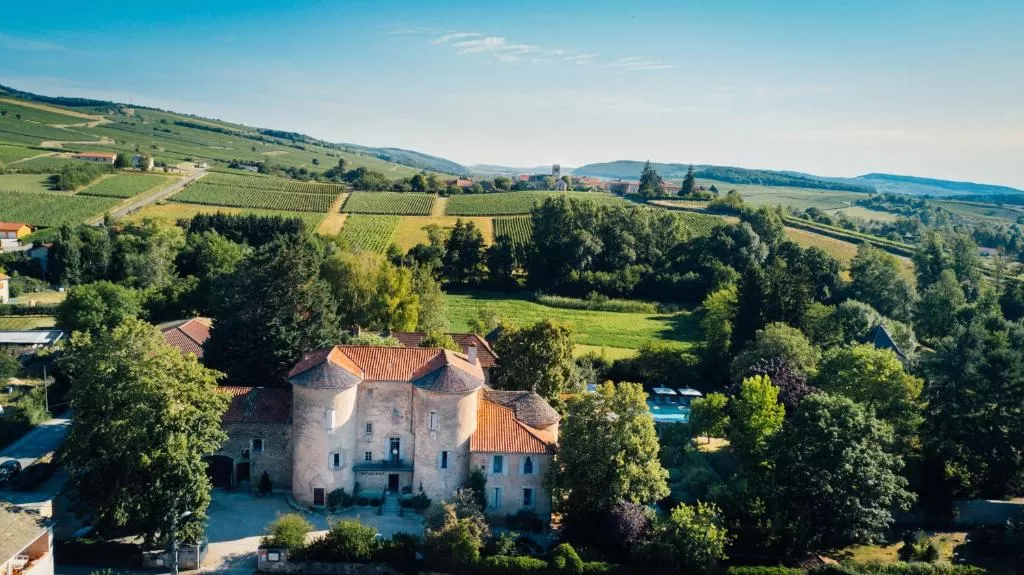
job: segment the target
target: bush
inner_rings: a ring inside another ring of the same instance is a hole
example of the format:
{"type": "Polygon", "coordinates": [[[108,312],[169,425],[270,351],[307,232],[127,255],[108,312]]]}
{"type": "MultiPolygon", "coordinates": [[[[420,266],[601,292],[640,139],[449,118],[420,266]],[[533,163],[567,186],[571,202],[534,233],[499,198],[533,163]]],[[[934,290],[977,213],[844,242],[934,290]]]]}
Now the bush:
{"type": "Polygon", "coordinates": [[[919,562],[905,563],[864,563],[846,562],[839,566],[828,565],[811,570],[809,575],[983,575],[987,572],[979,567],[964,565],[955,565],[942,563],[932,564],[919,562]]]}
{"type": "Polygon", "coordinates": [[[798,568],[793,568],[778,566],[734,566],[727,569],[727,575],[805,575],[805,570],[798,568]]]}
{"type": "Polygon", "coordinates": [[[259,481],[258,486],[258,493],[261,495],[266,495],[272,492],[272,483],[268,473],[264,471],[259,481]]]}
{"type": "Polygon", "coordinates": [[[303,549],[306,544],[307,535],[313,529],[313,525],[303,516],[297,513],[290,513],[278,516],[268,527],[266,533],[259,546],[267,548],[281,548],[293,552],[303,549]]]}
{"type": "Polygon", "coordinates": [[[326,500],[327,506],[332,511],[339,508],[347,508],[352,507],[355,503],[355,497],[348,494],[344,488],[338,488],[329,493],[326,500]]]}
{"type": "Polygon", "coordinates": [[[369,499],[365,497],[359,497],[356,501],[356,505],[361,506],[367,506],[369,503],[369,499]]]}
{"type": "Polygon", "coordinates": [[[17,304],[0,304],[0,315],[9,316],[25,316],[52,315],[56,312],[57,304],[44,304],[32,306],[17,304]]]}
{"type": "Polygon", "coordinates": [[[559,544],[550,554],[548,561],[550,568],[550,572],[555,574],[582,575],[584,567],[582,560],[570,544],[566,543],[559,544]]]}
{"type": "Polygon", "coordinates": [[[422,492],[421,492],[414,496],[404,496],[398,501],[401,507],[415,510],[422,511],[430,507],[432,501],[422,492]]]}
{"type": "Polygon", "coordinates": [[[544,527],[543,522],[536,513],[530,510],[523,509],[514,514],[506,515],[506,525],[509,529],[523,531],[529,531],[535,533],[542,532],[544,527]]]}
{"type": "Polygon", "coordinates": [[[534,300],[539,303],[551,307],[567,309],[629,313],[659,313],[659,306],[655,303],[624,299],[613,299],[596,292],[591,292],[585,299],[553,295],[547,295],[539,293],[534,296],[534,300]]]}
{"type": "Polygon", "coordinates": [[[320,561],[337,562],[368,562],[373,558],[380,548],[376,529],[354,520],[343,520],[331,524],[330,529],[327,534],[312,542],[307,549],[307,555],[309,559],[320,561]]]}
{"type": "Polygon", "coordinates": [[[496,555],[483,559],[479,565],[479,572],[485,575],[515,575],[535,573],[546,573],[548,568],[548,563],[542,560],[530,557],[520,556],[496,555]]]}
{"type": "Polygon", "coordinates": [[[900,560],[908,562],[913,561],[934,562],[938,560],[939,556],[938,550],[931,541],[931,538],[923,531],[920,530],[915,533],[907,533],[904,538],[904,545],[900,548],[898,552],[900,560]]]}
{"type": "Polygon", "coordinates": [[[59,466],[55,459],[55,452],[49,452],[39,459],[25,468],[15,479],[11,481],[7,488],[12,491],[24,492],[33,491],[40,485],[52,476],[59,466]]]}
{"type": "Polygon", "coordinates": [[[369,505],[372,507],[379,507],[382,503],[382,499],[378,497],[374,497],[369,499],[369,505]]]}
{"type": "Polygon", "coordinates": [[[416,556],[420,548],[421,538],[415,535],[406,533],[395,533],[390,540],[382,541],[375,555],[375,560],[388,565],[404,573],[415,573],[421,570],[421,562],[416,556]]]}
{"type": "Polygon", "coordinates": [[[491,556],[501,555],[508,556],[518,555],[516,541],[518,535],[513,532],[503,532],[489,538],[484,548],[484,554],[491,556]]]}

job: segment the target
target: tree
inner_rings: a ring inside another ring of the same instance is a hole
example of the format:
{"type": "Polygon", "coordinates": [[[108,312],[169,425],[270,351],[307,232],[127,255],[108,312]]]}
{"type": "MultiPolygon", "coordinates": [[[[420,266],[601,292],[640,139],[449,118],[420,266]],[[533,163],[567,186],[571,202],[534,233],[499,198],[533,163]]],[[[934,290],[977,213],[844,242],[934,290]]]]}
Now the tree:
{"type": "Polygon", "coordinates": [[[470,332],[482,336],[486,336],[506,322],[497,309],[485,305],[477,309],[477,317],[468,319],[468,327],[470,332]]]}
{"type": "Polygon", "coordinates": [[[512,186],[512,181],[510,178],[503,176],[499,176],[494,178],[493,184],[495,189],[503,191],[510,191],[512,186]]]}
{"type": "Polygon", "coordinates": [[[785,550],[795,557],[808,549],[871,541],[893,522],[892,510],[907,510],[914,496],[906,490],[907,482],[901,475],[903,460],[889,451],[893,439],[891,428],[878,420],[865,408],[847,398],[822,393],[808,396],[773,442],[774,462],[773,487],[776,522],[785,550]]]}
{"type": "Polygon", "coordinates": [[[956,322],[958,313],[967,303],[964,293],[953,271],[948,268],[940,272],[936,280],[923,291],[916,305],[914,318],[918,333],[924,338],[937,339],[951,333],[956,322]]]}
{"type": "Polygon", "coordinates": [[[449,333],[436,332],[428,332],[427,334],[419,344],[419,347],[430,348],[442,348],[461,353],[464,350],[455,341],[449,333]]]}
{"type": "Polygon", "coordinates": [[[866,243],[859,245],[857,254],[850,263],[851,282],[850,287],[850,297],[868,304],[883,315],[902,321],[910,319],[914,296],[913,289],[907,281],[900,276],[899,264],[895,257],[866,243]]]}
{"type": "Polygon", "coordinates": [[[785,230],[778,207],[766,206],[761,206],[755,210],[751,209],[741,214],[741,220],[750,224],[753,230],[763,242],[770,246],[776,245],[782,242],[785,238],[785,230]]]}
{"type": "Polygon", "coordinates": [[[419,311],[416,323],[416,330],[426,332],[445,332],[449,327],[447,300],[439,282],[435,280],[429,269],[421,266],[416,268],[413,272],[413,290],[419,300],[419,311]]]}
{"type": "Polygon", "coordinates": [[[114,161],[114,169],[126,169],[132,167],[132,161],[131,157],[127,154],[122,152],[117,154],[114,161]]]}
{"type": "Polygon", "coordinates": [[[570,398],[560,433],[560,445],[553,485],[553,499],[560,512],[564,513],[566,523],[574,523],[578,529],[587,529],[587,522],[608,511],[620,501],[642,504],[650,504],[668,495],[667,473],[658,460],[659,445],[652,418],[645,401],[646,396],[639,384],[627,383],[614,384],[606,383],[598,386],[597,392],[578,395],[570,398]]]}
{"type": "Polygon", "coordinates": [[[793,414],[803,399],[810,394],[819,392],[819,389],[807,384],[807,375],[797,370],[793,369],[785,359],[777,358],[769,358],[759,361],[750,367],[745,377],[756,376],[767,376],[775,386],[779,388],[778,399],[785,409],[787,415],[793,414]]]}
{"type": "Polygon", "coordinates": [[[646,199],[663,195],[664,191],[661,178],[652,166],[649,159],[645,164],[642,170],[638,192],[640,195],[646,199]]]}
{"type": "Polygon", "coordinates": [[[69,332],[82,331],[95,333],[111,330],[129,319],[138,317],[142,310],[138,294],[133,290],[105,281],[71,287],[65,300],[58,305],[55,314],[57,327],[69,332]]]}
{"type": "Polygon", "coordinates": [[[730,421],[727,409],[728,397],[720,393],[711,393],[703,397],[694,399],[691,404],[690,423],[691,431],[694,436],[705,435],[710,443],[710,437],[725,437],[730,421]]]}
{"type": "Polygon", "coordinates": [[[442,262],[442,275],[449,284],[473,286],[481,284],[486,276],[486,268],[484,258],[484,254],[486,246],[481,232],[472,221],[465,221],[458,219],[445,244],[445,250],[442,262]]]}
{"type": "MultiPolygon", "coordinates": [[[[412,269],[396,266],[379,255],[367,252],[340,251],[333,254],[325,261],[321,273],[337,303],[337,313],[340,323],[345,327],[354,326],[385,330],[410,331],[415,330],[420,320],[422,307],[416,287],[420,287],[429,295],[436,299],[437,293],[430,293],[432,288],[427,277],[415,278],[412,269]]],[[[437,317],[425,317],[428,322],[437,322],[437,317]]]]}
{"type": "Polygon", "coordinates": [[[287,372],[310,350],[336,343],[340,332],[336,312],[337,306],[331,294],[329,285],[319,278],[322,257],[308,243],[282,239],[263,246],[246,259],[218,288],[215,318],[210,337],[206,342],[204,360],[211,366],[226,372],[228,382],[250,386],[253,382],[264,382],[268,385],[281,385],[287,372]]]}
{"type": "Polygon", "coordinates": [[[5,351],[0,351],[0,384],[5,384],[9,378],[16,376],[21,368],[21,365],[18,359],[5,351]]]}
{"type": "Polygon", "coordinates": [[[421,173],[419,174],[415,174],[410,180],[411,188],[413,192],[421,193],[425,193],[428,188],[428,183],[426,177],[421,173]]]}
{"type": "Polygon", "coordinates": [[[690,165],[684,178],[682,184],[680,191],[678,195],[683,196],[691,196],[696,190],[696,182],[693,167],[694,166],[690,165]]]}
{"type": "Polygon", "coordinates": [[[731,399],[732,413],[731,421],[727,434],[730,444],[750,462],[759,465],[763,460],[770,439],[782,429],[786,410],[778,401],[778,390],[767,376],[755,376],[742,380],[738,394],[731,399]]]}
{"type": "Polygon", "coordinates": [[[62,451],[62,464],[69,476],[64,488],[76,513],[89,517],[99,526],[125,528],[141,534],[149,545],[168,537],[169,518],[180,518],[177,529],[183,541],[196,541],[203,536],[211,488],[203,456],[215,452],[227,437],[221,429],[221,418],[228,406],[228,396],[217,391],[218,372],[203,367],[194,356],[181,353],[167,344],[160,333],[142,320],[130,319],[118,326],[95,334],[75,333],[61,367],[71,378],[70,404],[76,413],[62,451]]]}
{"type": "Polygon", "coordinates": [[[734,380],[740,380],[747,374],[751,366],[763,360],[775,358],[785,360],[791,368],[806,375],[813,375],[816,371],[821,352],[797,329],[782,323],[772,323],[757,331],[754,342],[736,356],[729,369],[734,380]]]}
{"type": "Polygon", "coordinates": [[[61,286],[69,286],[81,283],[83,272],[81,254],[82,243],[76,231],[70,226],[66,224],[59,228],[57,237],[52,248],[48,252],[48,263],[47,267],[51,282],[61,286]]]}
{"type": "Polygon", "coordinates": [[[550,403],[557,406],[563,404],[562,394],[570,391],[574,380],[575,365],[573,353],[574,345],[571,327],[547,320],[522,328],[505,327],[494,346],[494,350],[499,359],[494,371],[496,386],[501,389],[534,391],[550,403]]]}
{"type": "Polygon", "coordinates": [[[439,508],[428,519],[424,537],[427,561],[433,568],[446,572],[456,573],[463,572],[478,561],[484,543],[490,532],[485,518],[473,494],[466,490],[460,488],[451,500],[442,502],[439,508]]]}
{"type": "Polygon", "coordinates": [[[709,294],[703,301],[704,316],[701,320],[701,326],[704,337],[702,349],[705,360],[717,366],[727,359],[732,337],[738,294],[735,284],[729,284],[724,287],[709,294]]]}
{"type": "Polygon", "coordinates": [[[698,502],[695,506],[681,503],[673,509],[668,517],[659,523],[654,536],[654,544],[657,548],[652,554],[658,562],[679,572],[692,573],[711,573],[716,571],[719,561],[727,558],[725,550],[732,539],[721,522],[719,509],[713,504],[698,502]]]}
{"type": "Polygon", "coordinates": [[[892,424],[901,443],[909,443],[916,435],[921,419],[921,408],[918,403],[924,384],[923,380],[907,373],[900,359],[891,350],[875,348],[871,343],[846,347],[834,348],[826,353],[821,363],[815,382],[818,387],[827,392],[844,396],[874,410],[877,417],[892,424]]]}
{"type": "MultiPolygon", "coordinates": [[[[147,172],[150,168],[149,164],[152,159],[150,155],[141,154],[139,160],[139,167],[140,171],[147,172]]],[[[318,161],[314,159],[314,164],[318,161]]]]}

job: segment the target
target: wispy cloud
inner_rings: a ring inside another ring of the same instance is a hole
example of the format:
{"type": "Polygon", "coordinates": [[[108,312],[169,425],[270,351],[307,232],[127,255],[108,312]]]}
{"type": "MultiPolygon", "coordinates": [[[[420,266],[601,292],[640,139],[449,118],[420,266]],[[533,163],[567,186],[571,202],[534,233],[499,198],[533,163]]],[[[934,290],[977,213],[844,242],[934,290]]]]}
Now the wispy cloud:
{"type": "Polygon", "coordinates": [[[675,65],[656,60],[652,60],[642,57],[633,56],[631,57],[624,57],[604,65],[603,68],[614,68],[626,71],[635,71],[658,70],[674,68],[675,65]]]}
{"type": "Polygon", "coordinates": [[[453,40],[456,40],[480,36],[481,34],[477,32],[455,32],[445,34],[437,38],[430,42],[431,44],[436,45],[445,44],[453,40]]]}
{"type": "Polygon", "coordinates": [[[51,42],[0,34],[0,47],[12,50],[27,51],[51,51],[64,50],[65,48],[58,44],[51,42]]]}

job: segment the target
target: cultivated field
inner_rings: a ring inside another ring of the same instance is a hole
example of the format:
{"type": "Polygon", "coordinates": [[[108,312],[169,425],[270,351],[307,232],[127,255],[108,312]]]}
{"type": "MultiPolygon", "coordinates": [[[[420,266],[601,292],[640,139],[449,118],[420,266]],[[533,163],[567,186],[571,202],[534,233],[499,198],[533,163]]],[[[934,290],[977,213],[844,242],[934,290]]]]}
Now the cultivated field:
{"type": "Polygon", "coordinates": [[[825,210],[828,214],[836,214],[841,213],[853,218],[859,218],[865,220],[871,220],[883,222],[893,222],[898,219],[898,215],[888,212],[871,209],[861,206],[854,205],[849,207],[825,210]]]}
{"type": "Polygon", "coordinates": [[[109,197],[127,199],[156,188],[168,185],[171,181],[170,177],[152,174],[118,174],[113,176],[105,178],[99,182],[88,187],[77,194],[82,195],[109,197]]]}
{"type": "Polygon", "coordinates": [[[296,193],[267,189],[259,189],[248,187],[233,187],[207,183],[200,179],[169,199],[174,202],[191,203],[204,205],[294,211],[320,212],[325,213],[329,211],[335,196],[316,193],[296,193]]]}
{"type": "Polygon", "coordinates": [[[43,174],[5,174],[0,176],[0,191],[38,192],[45,193],[49,193],[52,189],[52,185],[50,180],[51,176],[43,174]]]}
{"type": "Polygon", "coordinates": [[[45,124],[39,123],[24,119],[17,119],[13,114],[0,117],[0,140],[34,145],[38,145],[44,141],[98,141],[98,136],[86,133],[78,129],[66,129],[51,127],[45,124]]]}
{"type": "Polygon", "coordinates": [[[713,229],[726,223],[724,219],[720,216],[708,214],[681,211],[673,212],[678,219],[682,221],[685,228],[689,231],[692,236],[703,236],[710,235],[713,229]]]}
{"type": "Polygon", "coordinates": [[[521,216],[517,217],[500,217],[494,219],[494,236],[496,240],[501,237],[507,237],[513,244],[524,245],[529,244],[532,240],[533,227],[531,218],[527,216],[521,216]]]}
{"type": "Polygon", "coordinates": [[[407,250],[420,243],[427,244],[429,240],[426,228],[432,224],[443,228],[452,228],[459,219],[473,222],[480,231],[486,244],[490,245],[493,235],[491,218],[483,217],[419,216],[403,216],[391,241],[402,249],[407,250]]]}
{"type": "Polygon", "coordinates": [[[307,212],[296,212],[214,206],[208,206],[195,204],[165,203],[152,204],[126,217],[125,220],[131,222],[138,222],[148,218],[159,220],[169,225],[173,225],[178,219],[188,219],[198,214],[213,214],[217,213],[234,214],[250,214],[296,218],[303,220],[307,229],[311,232],[317,230],[326,214],[307,212]]]}
{"type": "Polygon", "coordinates": [[[626,200],[614,195],[597,192],[527,192],[523,191],[481,194],[468,194],[452,196],[449,200],[447,210],[447,215],[466,215],[493,216],[523,214],[529,213],[534,206],[548,198],[557,197],[565,197],[588,200],[602,203],[617,204],[626,204],[626,200]]]}
{"type": "Polygon", "coordinates": [[[689,312],[665,314],[624,313],[567,309],[550,307],[520,297],[483,292],[476,292],[467,294],[448,294],[447,299],[452,330],[457,332],[468,331],[468,321],[475,318],[481,308],[492,309],[520,326],[546,319],[572,323],[576,332],[576,343],[594,346],[602,346],[636,350],[648,341],[662,342],[680,349],[692,347],[699,336],[699,327],[697,317],[689,312]]]}
{"type": "Polygon", "coordinates": [[[45,153],[41,150],[15,146],[0,145],[0,163],[6,164],[45,153]]]}
{"type": "Polygon", "coordinates": [[[356,191],[351,194],[342,207],[343,212],[357,214],[404,215],[421,215],[425,216],[431,214],[431,209],[434,199],[433,194],[387,192],[366,192],[356,191]]]}
{"type": "Polygon", "coordinates": [[[1,98],[0,103],[0,111],[6,112],[7,117],[15,117],[20,116],[20,120],[45,124],[65,125],[82,123],[87,120],[72,113],[65,114],[61,110],[47,106],[24,105],[16,100],[1,98]]]}
{"type": "Polygon", "coordinates": [[[20,172],[26,173],[30,172],[35,173],[56,173],[72,162],[81,162],[78,160],[56,156],[43,156],[29,159],[14,165],[10,166],[20,172]]]}
{"type": "Polygon", "coordinates": [[[352,249],[384,253],[391,244],[400,220],[400,216],[357,214],[353,214],[347,218],[339,234],[347,246],[352,249]]]}
{"type": "Polygon", "coordinates": [[[237,175],[225,173],[210,173],[202,179],[203,183],[238,188],[247,188],[264,191],[279,191],[295,193],[320,194],[336,197],[345,191],[345,187],[337,184],[318,182],[297,181],[271,177],[250,175],[237,175]]]}
{"type": "Polygon", "coordinates": [[[868,194],[864,193],[808,188],[801,188],[744,184],[734,184],[709,180],[699,180],[698,183],[707,187],[714,185],[722,195],[734,189],[740,194],[745,202],[754,206],[769,205],[782,205],[802,210],[811,207],[816,207],[823,210],[843,208],[861,199],[868,198],[868,194]]]}
{"type": "Polygon", "coordinates": [[[121,201],[117,199],[52,193],[26,192],[0,191],[0,220],[7,221],[25,222],[35,226],[56,227],[65,224],[77,224],[99,215],[112,208],[121,201]]]}

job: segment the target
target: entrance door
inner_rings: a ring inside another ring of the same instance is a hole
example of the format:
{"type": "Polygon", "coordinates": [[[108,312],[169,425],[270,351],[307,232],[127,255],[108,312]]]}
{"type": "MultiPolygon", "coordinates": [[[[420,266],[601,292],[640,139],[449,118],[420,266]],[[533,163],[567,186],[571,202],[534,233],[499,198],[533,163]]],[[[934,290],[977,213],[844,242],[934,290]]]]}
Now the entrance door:
{"type": "Polygon", "coordinates": [[[398,492],[399,488],[399,474],[388,474],[388,490],[392,492],[398,492]]]}
{"type": "Polygon", "coordinates": [[[233,473],[233,458],[223,455],[213,455],[205,458],[207,465],[207,472],[214,487],[223,488],[231,487],[233,483],[232,471],[233,473]]]}
{"type": "Polygon", "coordinates": [[[251,463],[247,461],[243,462],[236,463],[236,481],[241,482],[245,481],[246,482],[250,481],[251,467],[251,463]]]}
{"type": "Polygon", "coordinates": [[[313,488],[313,506],[323,506],[325,502],[325,488],[313,488]]]}

